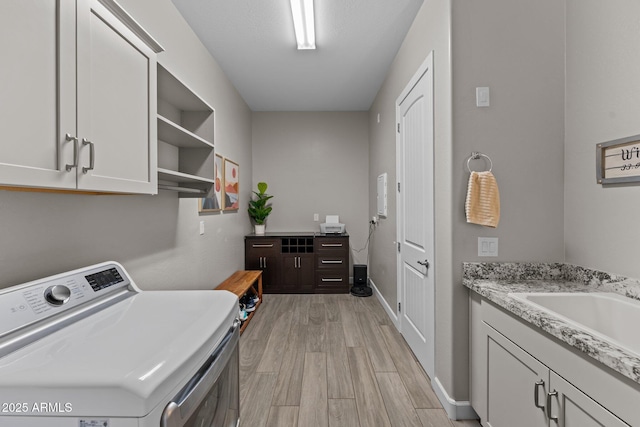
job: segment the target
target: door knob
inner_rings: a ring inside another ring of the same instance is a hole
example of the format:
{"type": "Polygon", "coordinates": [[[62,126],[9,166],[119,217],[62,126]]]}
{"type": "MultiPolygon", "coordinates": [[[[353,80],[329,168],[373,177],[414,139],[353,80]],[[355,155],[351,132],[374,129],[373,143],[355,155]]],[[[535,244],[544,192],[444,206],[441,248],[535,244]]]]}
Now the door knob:
{"type": "Polygon", "coordinates": [[[429,264],[430,265],[428,260],[426,259],[423,261],[417,261],[417,263],[426,267],[427,268],[429,268],[429,264]]]}

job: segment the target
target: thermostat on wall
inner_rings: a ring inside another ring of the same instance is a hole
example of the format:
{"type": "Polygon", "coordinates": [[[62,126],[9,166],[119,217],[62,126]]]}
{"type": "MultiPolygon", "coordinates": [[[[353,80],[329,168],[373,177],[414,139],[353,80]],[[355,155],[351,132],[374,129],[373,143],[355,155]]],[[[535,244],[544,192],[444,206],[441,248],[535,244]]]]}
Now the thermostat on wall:
{"type": "Polygon", "coordinates": [[[387,217],[387,173],[383,173],[377,177],[377,216],[387,217]]]}

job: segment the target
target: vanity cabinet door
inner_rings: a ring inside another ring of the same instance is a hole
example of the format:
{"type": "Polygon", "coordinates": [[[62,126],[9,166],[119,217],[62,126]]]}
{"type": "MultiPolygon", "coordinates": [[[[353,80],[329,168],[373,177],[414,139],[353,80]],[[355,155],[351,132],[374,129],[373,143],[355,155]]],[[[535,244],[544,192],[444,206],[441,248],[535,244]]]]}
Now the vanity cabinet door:
{"type": "Polygon", "coordinates": [[[3,55],[0,70],[0,131],[3,139],[0,145],[0,185],[74,189],[76,184],[75,168],[67,170],[66,166],[74,163],[74,142],[65,139],[66,132],[72,136],[76,135],[75,96],[75,0],[1,0],[0,5],[0,51],[3,55]]]}
{"type": "Polygon", "coordinates": [[[486,331],[487,343],[487,414],[486,425],[492,427],[541,427],[549,425],[545,410],[546,399],[549,381],[549,369],[544,365],[500,334],[488,325],[483,324],[486,331]]]}
{"type": "Polygon", "coordinates": [[[562,427],[627,427],[629,426],[599,404],[555,373],[556,372],[550,371],[550,390],[551,395],[546,403],[550,406],[548,410],[552,420],[551,425],[562,427]]]}

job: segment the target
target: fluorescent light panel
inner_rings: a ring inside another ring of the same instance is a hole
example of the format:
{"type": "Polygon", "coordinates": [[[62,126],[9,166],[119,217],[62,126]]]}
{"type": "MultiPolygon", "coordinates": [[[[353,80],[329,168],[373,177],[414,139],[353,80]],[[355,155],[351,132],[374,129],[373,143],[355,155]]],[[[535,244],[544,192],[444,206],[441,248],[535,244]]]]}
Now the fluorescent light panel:
{"type": "Polygon", "coordinates": [[[301,50],[316,49],[315,40],[314,11],[313,6],[313,0],[290,0],[298,49],[301,50]]]}

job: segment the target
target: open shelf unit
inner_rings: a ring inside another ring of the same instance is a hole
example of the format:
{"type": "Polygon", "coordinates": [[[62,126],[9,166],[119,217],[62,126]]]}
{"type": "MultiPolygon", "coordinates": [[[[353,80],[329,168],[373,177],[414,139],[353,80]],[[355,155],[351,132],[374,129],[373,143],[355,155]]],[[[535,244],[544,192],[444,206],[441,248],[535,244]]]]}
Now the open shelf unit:
{"type": "Polygon", "coordinates": [[[186,85],[163,66],[158,63],[158,113],[157,117],[158,137],[158,189],[177,191],[181,197],[208,197],[215,182],[214,166],[215,162],[214,146],[215,126],[215,110],[186,85]]]}

